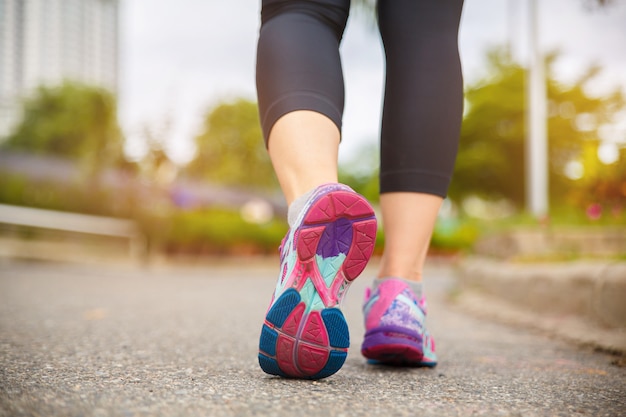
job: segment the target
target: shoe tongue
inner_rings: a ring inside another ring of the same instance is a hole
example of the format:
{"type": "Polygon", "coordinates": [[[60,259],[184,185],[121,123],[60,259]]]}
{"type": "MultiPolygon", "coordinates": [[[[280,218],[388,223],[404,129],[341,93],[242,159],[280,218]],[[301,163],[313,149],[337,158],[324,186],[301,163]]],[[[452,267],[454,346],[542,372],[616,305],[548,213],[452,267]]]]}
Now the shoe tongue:
{"type": "Polygon", "coordinates": [[[377,290],[378,286],[383,285],[386,287],[393,286],[395,291],[397,291],[396,295],[403,291],[408,287],[413,294],[415,298],[419,303],[422,298],[423,292],[423,284],[422,282],[406,280],[406,279],[395,277],[384,277],[386,278],[378,279],[374,280],[373,290],[377,290]]]}

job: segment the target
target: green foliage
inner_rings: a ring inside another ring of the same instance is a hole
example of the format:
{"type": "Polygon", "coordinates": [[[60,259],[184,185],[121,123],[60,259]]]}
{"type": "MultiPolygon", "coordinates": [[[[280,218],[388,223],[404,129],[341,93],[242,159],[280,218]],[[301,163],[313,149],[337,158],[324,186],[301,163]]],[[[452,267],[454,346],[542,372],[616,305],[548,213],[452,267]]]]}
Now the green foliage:
{"type": "Polygon", "coordinates": [[[20,175],[0,172],[0,203],[5,204],[55,210],[107,216],[128,217],[135,213],[137,204],[134,194],[131,190],[123,189],[112,190],[99,187],[87,187],[79,183],[62,184],[51,181],[37,181],[29,180],[20,175]]]}
{"type": "Polygon", "coordinates": [[[466,219],[439,219],[436,224],[431,241],[431,249],[447,251],[469,251],[473,246],[481,235],[481,230],[477,222],[466,219]]]}
{"type": "Polygon", "coordinates": [[[288,228],[284,220],[275,219],[265,224],[256,224],[244,222],[238,210],[219,208],[210,208],[191,211],[173,210],[171,206],[159,207],[159,201],[152,196],[138,193],[134,188],[112,190],[101,187],[97,188],[85,188],[79,184],[60,184],[52,182],[36,182],[19,176],[0,172],[0,203],[5,204],[107,216],[130,218],[136,221],[142,231],[146,236],[153,250],[162,250],[174,254],[247,254],[252,253],[275,254],[280,243],[288,228]]]}
{"type": "Polygon", "coordinates": [[[339,166],[339,182],[346,184],[365,197],[371,202],[375,203],[379,201],[379,151],[377,145],[367,145],[358,150],[349,160],[339,166]]]}
{"type": "MultiPolygon", "coordinates": [[[[469,252],[477,241],[483,234],[483,229],[485,225],[480,222],[473,219],[461,218],[447,218],[445,219],[441,218],[437,220],[430,243],[430,251],[437,253],[448,253],[469,252]]],[[[375,254],[382,255],[385,244],[385,237],[384,230],[380,230],[377,234],[375,246],[375,254]]]]}
{"type": "Polygon", "coordinates": [[[524,196],[523,178],[524,166],[524,70],[508,59],[507,55],[499,51],[489,53],[488,62],[491,77],[468,87],[465,94],[467,110],[462,127],[461,138],[454,176],[450,189],[450,196],[458,202],[468,195],[477,194],[495,199],[505,197],[522,206],[524,196]]]}
{"type": "Polygon", "coordinates": [[[245,222],[238,211],[216,208],[200,210],[175,212],[167,221],[168,226],[164,227],[163,222],[154,222],[155,229],[151,231],[152,236],[171,253],[236,253],[245,249],[246,252],[276,253],[279,245],[288,228],[286,221],[274,220],[265,224],[254,224],[245,222]]]}
{"type": "Polygon", "coordinates": [[[209,112],[205,119],[203,132],[196,138],[197,155],[187,168],[191,174],[213,182],[229,186],[250,187],[258,187],[268,189],[277,188],[277,183],[263,139],[259,121],[257,105],[249,100],[239,99],[231,103],[221,103],[209,112]]]}
{"type": "Polygon", "coordinates": [[[626,225],[626,147],[622,147],[619,151],[619,160],[615,163],[606,165],[602,164],[595,160],[596,166],[591,169],[587,163],[588,174],[581,179],[581,183],[572,196],[572,202],[578,206],[587,207],[589,204],[598,203],[602,204],[605,211],[610,212],[610,216],[616,218],[620,216],[626,225]]]}
{"type": "Polygon", "coordinates": [[[99,171],[103,166],[122,163],[123,159],[123,141],[117,120],[116,100],[112,94],[100,88],[69,82],[55,87],[40,87],[33,96],[24,103],[23,117],[16,129],[7,139],[3,146],[12,149],[23,150],[34,153],[56,155],[70,158],[81,162],[92,174],[99,171]]]}
{"type": "MultiPolygon", "coordinates": [[[[489,78],[468,86],[466,93],[467,111],[462,127],[460,147],[450,192],[451,197],[458,201],[473,194],[492,199],[507,198],[519,208],[524,206],[525,157],[524,153],[525,129],[525,70],[510,59],[509,55],[502,50],[493,50],[488,57],[489,78]]],[[[598,143],[598,132],[602,125],[611,121],[619,111],[626,107],[624,97],[618,89],[606,97],[597,98],[591,97],[585,92],[585,87],[600,71],[592,67],[579,81],[570,86],[561,84],[548,74],[549,117],[548,121],[549,155],[549,186],[553,205],[565,204],[567,198],[579,185],[576,181],[568,178],[565,174],[567,163],[580,159],[591,144],[597,149],[598,143]]],[[[557,59],[557,53],[547,58],[548,71],[557,59]]]]}

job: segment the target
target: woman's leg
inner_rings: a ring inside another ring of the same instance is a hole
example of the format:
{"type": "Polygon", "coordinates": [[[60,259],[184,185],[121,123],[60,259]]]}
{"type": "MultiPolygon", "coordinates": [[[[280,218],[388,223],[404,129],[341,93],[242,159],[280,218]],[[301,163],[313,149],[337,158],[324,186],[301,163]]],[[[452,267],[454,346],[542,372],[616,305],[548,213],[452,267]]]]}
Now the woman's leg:
{"type": "Polygon", "coordinates": [[[421,281],[423,269],[433,229],[442,201],[441,197],[430,194],[410,192],[392,192],[382,194],[380,199],[385,239],[385,247],[378,274],[378,278],[393,277],[400,277],[408,280],[421,281]]]}
{"type": "Polygon", "coordinates": [[[462,78],[457,39],[463,0],[380,0],[378,4],[379,26],[385,49],[387,67],[381,143],[381,206],[386,245],[378,277],[396,276],[411,280],[421,280],[423,266],[437,215],[452,175],[459,137],[463,102],[462,78]]]}
{"type": "Polygon", "coordinates": [[[346,321],[339,307],[348,286],[362,272],[373,250],[376,232],[376,222],[373,209],[364,199],[345,185],[337,184],[337,155],[343,106],[343,80],[338,48],[348,14],[350,0],[264,0],[257,63],[257,83],[261,120],[271,159],[288,203],[290,229],[281,246],[281,265],[278,282],[262,328],[259,346],[259,362],[262,369],[269,374],[301,378],[316,379],[326,377],[338,371],[345,361],[349,344],[349,335],[346,321]]]}
{"type": "Polygon", "coordinates": [[[327,117],[320,113],[308,110],[297,110],[289,113],[281,117],[275,124],[271,131],[268,146],[269,153],[275,171],[288,205],[291,205],[296,198],[322,184],[338,182],[337,164],[340,135],[338,127],[327,117]]]}
{"type": "Polygon", "coordinates": [[[257,55],[257,90],[262,128],[272,162],[280,184],[288,203],[315,187],[324,183],[337,182],[337,157],[344,100],[344,88],[339,46],[348,16],[350,0],[285,1],[263,0],[262,25],[260,32],[257,55]]]}
{"type": "Polygon", "coordinates": [[[442,200],[446,195],[456,156],[462,112],[462,81],[457,42],[457,35],[463,0],[379,0],[378,7],[379,26],[385,49],[387,69],[381,143],[381,204],[385,237],[385,247],[378,277],[368,295],[364,307],[366,330],[361,352],[368,358],[386,363],[435,366],[437,362],[433,340],[426,329],[425,322],[427,311],[421,285],[422,271],[431,236],[442,200]]]}

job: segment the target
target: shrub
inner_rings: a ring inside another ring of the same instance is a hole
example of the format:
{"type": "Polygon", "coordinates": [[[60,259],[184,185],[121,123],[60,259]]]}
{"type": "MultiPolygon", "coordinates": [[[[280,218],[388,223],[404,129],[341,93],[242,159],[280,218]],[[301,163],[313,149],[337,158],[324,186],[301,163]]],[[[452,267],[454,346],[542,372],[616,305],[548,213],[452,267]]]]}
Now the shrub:
{"type": "Polygon", "coordinates": [[[243,251],[247,253],[275,253],[288,227],[284,221],[273,220],[265,224],[255,224],[244,221],[238,211],[218,208],[190,211],[183,211],[175,212],[166,219],[153,219],[151,229],[147,231],[148,236],[169,253],[217,253],[224,254],[237,253],[243,251]]]}
{"type": "Polygon", "coordinates": [[[431,242],[431,248],[446,251],[469,251],[473,246],[481,234],[480,229],[477,224],[469,220],[457,219],[439,219],[434,230],[431,242]]]}

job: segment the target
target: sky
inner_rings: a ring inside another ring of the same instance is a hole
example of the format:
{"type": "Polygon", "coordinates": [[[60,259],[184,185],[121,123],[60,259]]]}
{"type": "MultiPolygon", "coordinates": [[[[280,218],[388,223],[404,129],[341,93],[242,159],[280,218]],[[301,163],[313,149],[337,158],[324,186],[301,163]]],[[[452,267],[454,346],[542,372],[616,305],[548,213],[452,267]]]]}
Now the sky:
{"type": "MultiPolygon", "coordinates": [[[[131,157],[139,157],[146,149],[141,133],[146,126],[155,131],[160,131],[170,156],[180,164],[189,161],[194,155],[193,138],[201,132],[203,116],[218,103],[240,97],[256,100],[255,85],[256,45],[259,27],[260,0],[122,0],[120,15],[120,74],[119,99],[121,124],[127,139],[127,151],[131,157]]],[[[539,0],[539,37],[542,51],[561,50],[562,56],[556,68],[559,81],[570,83],[594,62],[602,65],[605,69],[591,91],[598,95],[619,84],[626,91],[626,0],[614,0],[612,6],[604,10],[590,10],[586,5],[591,0],[539,0]]],[[[348,159],[359,147],[376,142],[379,130],[384,74],[383,51],[376,27],[366,15],[356,10],[350,16],[341,47],[346,93],[340,160],[348,159]]],[[[510,43],[515,58],[524,63],[528,54],[528,0],[465,0],[459,35],[459,46],[465,81],[470,83],[484,75],[484,55],[490,47],[510,43]]],[[[618,122],[611,138],[626,141],[626,114],[623,120],[618,122]]]]}

